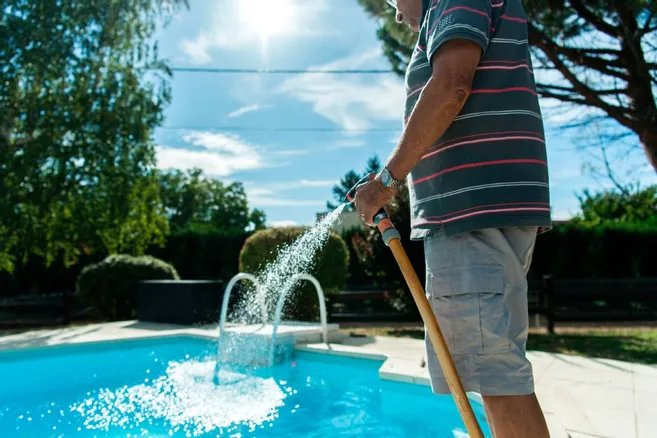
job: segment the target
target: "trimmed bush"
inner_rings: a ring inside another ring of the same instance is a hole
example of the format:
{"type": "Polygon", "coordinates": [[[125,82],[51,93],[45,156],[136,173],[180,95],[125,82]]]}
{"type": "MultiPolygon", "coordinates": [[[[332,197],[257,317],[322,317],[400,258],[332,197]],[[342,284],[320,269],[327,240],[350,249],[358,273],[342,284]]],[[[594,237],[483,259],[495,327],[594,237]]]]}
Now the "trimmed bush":
{"type": "MultiPolygon", "coordinates": [[[[303,234],[309,228],[305,227],[292,227],[288,228],[274,228],[258,231],[247,239],[240,253],[240,272],[255,273],[261,272],[270,263],[276,260],[280,248],[293,242],[303,234]]],[[[320,283],[326,295],[339,293],[345,287],[348,274],[349,256],[346,244],[338,234],[331,232],[326,243],[316,256],[315,261],[308,273],[314,276],[320,283]]],[[[308,282],[304,282],[294,295],[295,299],[290,299],[291,305],[286,307],[286,316],[298,318],[309,319],[317,316],[315,305],[316,301],[314,287],[308,282]]]]}
{"type": "Polygon", "coordinates": [[[85,267],[80,274],[77,281],[76,292],[85,303],[91,306],[98,317],[110,320],[123,320],[136,318],[136,284],[142,280],[164,280],[169,279],[178,280],[179,277],[174,267],[163,261],[150,256],[143,256],[135,257],[127,255],[112,255],[100,262],[85,267]]]}

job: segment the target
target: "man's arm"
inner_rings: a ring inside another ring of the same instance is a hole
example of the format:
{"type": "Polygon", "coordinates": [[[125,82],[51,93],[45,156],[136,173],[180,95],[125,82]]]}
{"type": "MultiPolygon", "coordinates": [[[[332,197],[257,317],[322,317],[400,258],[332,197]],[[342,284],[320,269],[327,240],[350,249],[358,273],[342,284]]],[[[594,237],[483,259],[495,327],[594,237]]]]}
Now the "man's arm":
{"type": "Polygon", "coordinates": [[[407,176],[428,150],[447,130],[463,107],[470,94],[474,75],[481,58],[482,50],[478,44],[472,41],[464,39],[456,39],[447,42],[435,53],[432,59],[433,71],[432,76],[425,86],[407,123],[399,143],[388,162],[388,168],[393,178],[403,180],[407,176]]]}
{"type": "MultiPolygon", "coordinates": [[[[432,76],[425,86],[407,123],[401,138],[389,160],[387,166],[393,178],[403,181],[428,150],[446,131],[463,107],[470,94],[474,76],[482,54],[482,47],[469,39],[453,39],[442,45],[433,55],[431,61],[434,66],[432,76]]],[[[380,208],[389,202],[395,194],[394,190],[386,187],[376,179],[365,185],[356,193],[356,208],[365,223],[372,225],[374,216],[380,208]]]]}

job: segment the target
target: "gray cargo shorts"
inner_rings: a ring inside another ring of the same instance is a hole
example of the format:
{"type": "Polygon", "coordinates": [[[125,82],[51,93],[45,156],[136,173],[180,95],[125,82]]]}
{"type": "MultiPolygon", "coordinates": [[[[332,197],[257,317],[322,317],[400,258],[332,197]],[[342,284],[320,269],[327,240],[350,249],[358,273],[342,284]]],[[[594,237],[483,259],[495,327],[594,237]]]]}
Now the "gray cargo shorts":
{"type": "MultiPolygon", "coordinates": [[[[532,367],[526,356],[526,344],[528,333],[527,274],[531,262],[537,231],[536,226],[498,229],[484,229],[447,237],[438,229],[424,239],[427,272],[426,291],[466,391],[492,396],[507,395],[526,395],[534,392],[532,367]]],[[[433,392],[439,394],[450,393],[429,337],[425,335],[427,361],[433,392]]]]}

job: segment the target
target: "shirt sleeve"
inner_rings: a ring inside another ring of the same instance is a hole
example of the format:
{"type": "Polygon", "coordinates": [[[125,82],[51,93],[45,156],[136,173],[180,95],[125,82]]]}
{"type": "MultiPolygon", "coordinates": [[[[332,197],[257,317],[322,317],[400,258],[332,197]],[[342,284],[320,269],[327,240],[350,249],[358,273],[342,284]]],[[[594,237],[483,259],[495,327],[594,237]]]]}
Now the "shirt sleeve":
{"type": "Polygon", "coordinates": [[[492,11],[491,0],[432,0],[428,12],[426,32],[427,48],[427,56],[430,61],[436,51],[446,42],[453,39],[466,39],[474,41],[481,46],[483,51],[487,49],[492,30],[492,11]]]}

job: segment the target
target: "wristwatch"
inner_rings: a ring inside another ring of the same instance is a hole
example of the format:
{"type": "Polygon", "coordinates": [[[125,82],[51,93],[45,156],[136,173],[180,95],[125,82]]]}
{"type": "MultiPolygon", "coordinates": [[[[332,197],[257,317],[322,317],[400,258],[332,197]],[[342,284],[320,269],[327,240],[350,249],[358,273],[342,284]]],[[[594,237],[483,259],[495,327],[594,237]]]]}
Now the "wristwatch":
{"type": "Polygon", "coordinates": [[[385,187],[389,188],[396,189],[400,187],[404,184],[404,180],[398,180],[393,177],[390,173],[389,169],[386,166],[375,178],[380,181],[385,187]]]}

